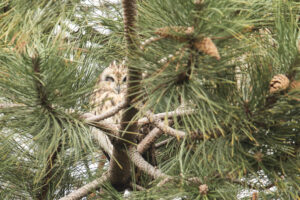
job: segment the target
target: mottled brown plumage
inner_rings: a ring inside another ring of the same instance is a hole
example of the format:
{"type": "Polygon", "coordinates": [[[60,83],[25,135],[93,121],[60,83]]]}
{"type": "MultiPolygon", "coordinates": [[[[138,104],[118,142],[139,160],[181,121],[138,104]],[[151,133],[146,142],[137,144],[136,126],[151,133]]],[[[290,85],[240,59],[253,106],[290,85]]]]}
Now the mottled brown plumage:
{"type": "MultiPolygon", "coordinates": [[[[96,115],[103,113],[122,102],[125,98],[125,95],[127,87],[127,77],[126,79],[127,72],[127,68],[124,63],[119,64],[115,61],[108,66],[110,67],[105,68],[103,72],[100,75],[97,82],[92,96],[91,101],[93,108],[92,112],[96,115]]],[[[112,123],[113,123],[119,126],[121,119],[121,112],[120,112],[109,118],[105,120],[112,123]]]]}

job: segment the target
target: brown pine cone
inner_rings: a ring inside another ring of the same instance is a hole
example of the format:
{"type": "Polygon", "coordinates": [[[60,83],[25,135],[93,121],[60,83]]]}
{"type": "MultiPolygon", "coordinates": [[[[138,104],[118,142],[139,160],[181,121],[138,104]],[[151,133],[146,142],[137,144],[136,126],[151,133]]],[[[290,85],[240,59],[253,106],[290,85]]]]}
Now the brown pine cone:
{"type": "Polygon", "coordinates": [[[195,42],[195,44],[194,44],[196,48],[204,53],[213,57],[217,59],[218,60],[220,60],[220,56],[218,50],[216,46],[211,39],[212,38],[207,37],[203,39],[203,40],[195,42]]]}
{"type": "Polygon", "coordinates": [[[279,75],[275,75],[272,79],[270,83],[270,92],[271,94],[285,90],[289,87],[290,83],[289,79],[284,75],[282,74],[277,74],[279,75]]]}

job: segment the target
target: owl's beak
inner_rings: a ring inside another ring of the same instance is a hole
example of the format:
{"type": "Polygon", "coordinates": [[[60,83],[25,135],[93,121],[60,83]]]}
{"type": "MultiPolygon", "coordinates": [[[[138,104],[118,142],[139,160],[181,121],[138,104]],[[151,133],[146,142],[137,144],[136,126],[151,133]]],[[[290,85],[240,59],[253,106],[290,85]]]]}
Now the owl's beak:
{"type": "Polygon", "coordinates": [[[119,94],[121,90],[120,85],[118,85],[115,87],[115,91],[119,94]]]}

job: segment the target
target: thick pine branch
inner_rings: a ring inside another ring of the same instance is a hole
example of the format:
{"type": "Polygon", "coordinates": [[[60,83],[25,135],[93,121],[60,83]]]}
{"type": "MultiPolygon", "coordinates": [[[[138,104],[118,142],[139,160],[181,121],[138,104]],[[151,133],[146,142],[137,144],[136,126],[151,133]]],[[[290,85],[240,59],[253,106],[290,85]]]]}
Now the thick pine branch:
{"type": "Polygon", "coordinates": [[[143,154],[146,150],[150,148],[151,144],[153,144],[156,140],[157,139],[160,137],[163,132],[158,128],[154,128],[151,132],[149,132],[143,140],[139,143],[137,147],[137,151],[141,154],[143,154]]]}
{"type": "Polygon", "coordinates": [[[102,175],[103,176],[87,184],[76,190],[72,192],[66,196],[58,200],[78,200],[87,195],[92,191],[96,189],[108,179],[108,174],[106,173],[102,175]]]}
{"type": "Polygon", "coordinates": [[[157,169],[146,161],[144,159],[141,155],[137,150],[135,146],[131,146],[129,149],[128,153],[131,160],[135,165],[136,166],[147,174],[151,176],[156,179],[159,178],[168,178],[169,176],[165,174],[158,169],[157,169]]]}
{"type": "Polygon", "coordinates": [[[162,130],[163,132],[175,137],[179,138],[183,138],[187,136],[187,134],[185,132],[171,128],[171,127],[166,125],[159,119],[155,118],[154,114],[152,113],[153,112],[147,111],[146,115],[151,123],[152,123],[158,128],[162,130]]]}
{"type": "MultiPolygon", "coordinates": [[[[135,135],[131,133],[138,133],[138,129],[137,124],[133,119],[138,111],[137,109],[132,106],[130,106],[135,99],[137,99],[140,90],[141,72],[137,69],[133,67],[131,59],[129,59],[128,70],[128,75],[127,73],[128,81],[126,99],[125,101],[128,103],[122,116],[121,123],[121,139],[116,141],[114,144],[115,147],[113,151],[113,159],[111,159],[109,171],[110,175],[109,179],[112,185],[117,189],[124,189],[129,182],[131,171],[129,159],[126,150],[126,146],[131,144],[123,142],[126,141],[134,142],[135,135]]],[[[136,34],[134,29],[136,20],[135,21],[136,13],[136,0],[123,0],[122,4],[124,12],[123,14],[124,24],[125,37],[127,42],[127,46],[129,58],[134,55],[136,50],[135,47],[136,34]]]]}
{"type": "MultiPolygon", "coordinates": [[[[128,102],[124,101],[122,102],[116,106],[101,114],[102,115],[92,116],[92,115],[90,116],[86,115],[86,121],[90,122],[95,121],[100,121],[108,118],[114,115],[127,106],[127,103],[128,102]]],[[[84,115],[83,117],[85,117],[84,115]]]]}
{"type": "Polygon", "coordinates": [[[135,38],[136,34],[134,28],[135,28],[136,18],[135,20],[136,14],[136,0],[122,0],[123,11],[124,27],[125,35],[127,42],[128,47],[127,47],[129,51],[131,51],[135,49],[134,45],[135,43],[135,38]]]}
{"type": "MultiPolygon", "coordinates": [[[[167,117],[169,119],[171,119],[175,117],[180,117],[188,115],[190,115],[196,112],[196,110],[192,109],[188,110],[178,110],[166,112],[163,113],[153,114],[153,118],[158,120],[161,119],[165,119],[167,117]]],[[[150,123],[150,121],[148,117],[144,117],[138,120],[138,125],[143,125],[149,123],[150,123]]]]}
{"type": "Polygon", "coordinates": [[[91,132],[92,132],[93,137],[97,142],[102,149],[111,157],[113,152],[113,146],[108,136],[106,135],[101,131],[96,128],[93,127],[91,132]]]}
{"type": "Polygon", "coordinates": [[[98,128],[103,131],[110,133],[115,136],[118,137],[119,137],[119,133],[118,128],[116,125],[103,121],[101,121],[99,122],[89,123],[90,125],[98,128]]]}

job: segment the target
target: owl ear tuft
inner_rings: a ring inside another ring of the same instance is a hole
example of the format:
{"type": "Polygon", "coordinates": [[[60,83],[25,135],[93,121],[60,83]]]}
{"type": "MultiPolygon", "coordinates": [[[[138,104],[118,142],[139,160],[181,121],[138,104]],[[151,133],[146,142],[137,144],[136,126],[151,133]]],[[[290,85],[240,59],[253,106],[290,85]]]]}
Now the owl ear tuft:
{"type": "Polygon", "coordinates": [[[126,64],[125,66],[126,60],[123,60],[121,64],[120,63],[119,68],[123,68],[122,69],[126,68],[126,64]]]}
{"type": "Polygon", "coordinates": [[[126,64],[125,66],[126,60],[123,60],[122,63],[118,64],[117,65],[117,61],[115,59],[109,66],[109,67],[114,68],[119,68],[123,69],[121,68],[126,68],[126,64]]]}
{"type": "Polygon", "coordinates": [[[112,68],[117,66],[116,60],[113,61],[113,62],[109,64],[109,68],[112,68]]]}

